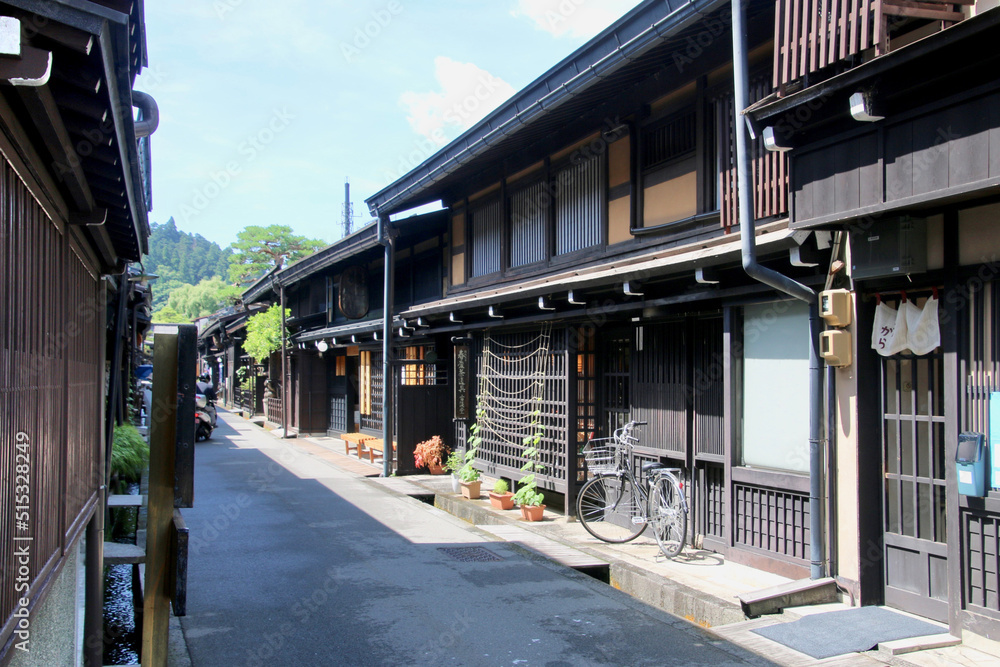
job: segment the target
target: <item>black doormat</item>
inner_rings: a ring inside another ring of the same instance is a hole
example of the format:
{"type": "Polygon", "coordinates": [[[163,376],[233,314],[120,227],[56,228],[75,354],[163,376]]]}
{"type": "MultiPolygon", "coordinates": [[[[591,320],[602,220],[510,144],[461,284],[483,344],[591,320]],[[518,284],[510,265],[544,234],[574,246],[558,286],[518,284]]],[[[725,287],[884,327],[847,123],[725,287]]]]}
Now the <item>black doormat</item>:
{"type": "Polygon", "coordinates": [[[776,624],[753,630],[753,632],[817,659],[874,649],[879,643],[901,639],[946,633],[947,629],[883,608],[871,606],[810,615],[794,622],[776,624]]]}

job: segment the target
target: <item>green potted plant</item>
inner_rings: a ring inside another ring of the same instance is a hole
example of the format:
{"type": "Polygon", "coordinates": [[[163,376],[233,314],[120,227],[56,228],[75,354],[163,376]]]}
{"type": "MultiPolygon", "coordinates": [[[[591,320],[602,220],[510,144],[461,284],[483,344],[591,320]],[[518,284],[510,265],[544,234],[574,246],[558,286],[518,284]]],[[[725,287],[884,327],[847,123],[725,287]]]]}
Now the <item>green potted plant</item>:
{"type": "Polygon", "coordinates": [[[439,436],[435,435],[430,439],[417,444],[414,451],[414,459],[416,467],[421,468],[426,468],[430,474],[443,474],[444,470],[443,463],[447,452],[447,448],[444,442],[439,436]]]}
{"type": "Polygon", "coordinates": [[[540,422],[540,410],[535,410],[532,414],[533,433],[525,437],[523,441],[525,446],[523,454],[526,460],[521,469],[526,475],[519,480],[517,492],[513,495],[513,500],[520,507],[523,519],[527,521],[542,521],[545,506],[543,494],[537,490],[536,474],[544,471],[544,466],[539,461],[541,453],[539,449],[543,432],[540,422]]]}
{"type": "Polygon", "coordinates": [[[465,464],[459,469],[458,474],[460,481],[462,495],[468,499],[480,499],[481,491],[480,471],[473,466],[473,462],[475,454],[475,449],[470,449],[465,454],[465,464]]]}
{"type": "Polygon", "coordinates": [[[489,494],[491,505],[497,509],[506,510],[512,509],[514,504],[513,499],[513,495],[509,490],[509,486],[505,479],[498,479],[494,484],[493,489],[489,494]]]}

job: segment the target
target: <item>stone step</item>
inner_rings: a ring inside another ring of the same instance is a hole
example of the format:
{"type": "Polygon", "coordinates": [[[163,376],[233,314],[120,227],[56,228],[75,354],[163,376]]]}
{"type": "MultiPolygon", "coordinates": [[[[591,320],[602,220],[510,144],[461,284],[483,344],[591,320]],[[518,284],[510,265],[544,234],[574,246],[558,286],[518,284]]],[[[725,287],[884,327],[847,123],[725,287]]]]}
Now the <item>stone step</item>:
{"type": "Polygon", "coordinates": [[[133,544],[124,544],[113,542],[104,542],[104,563],[110,565],[144,563],[146,556],[144,548],[133,544]]]}
{"type": "Polygon", "coordinates": [[[781,612],[785,608],[838,602],[838,589],[834,578],[827,577],[815,580],[807,579],[794,581],[738,595],[744,614],[749,618],[755,618],[762,615],[781,612]]]}

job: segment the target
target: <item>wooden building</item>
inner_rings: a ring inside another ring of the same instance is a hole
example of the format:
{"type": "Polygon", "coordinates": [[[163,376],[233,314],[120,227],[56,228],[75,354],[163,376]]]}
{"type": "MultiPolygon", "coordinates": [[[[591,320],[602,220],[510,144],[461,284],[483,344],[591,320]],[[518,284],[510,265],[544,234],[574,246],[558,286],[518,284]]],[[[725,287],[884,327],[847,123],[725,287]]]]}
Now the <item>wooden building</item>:
{"type": "Polygon", "coordinates": [[[808,38],[796,39],[788,22],[797,6],[803,15],[815,14],[815,2],[777,2],[773,85],[781,92],[751,107],[746,114],[760,133],[768,132],[789,158],[789,225],[796,231],[826,230],[839,234],[850,247],[851,288],[854,296],[853,365],[836,373],[837,430],[833,454],[838,468],[837,502],[832,509],[841,528],[837,547],[841,578],[865,604],[884,603],[949,623],[953,635],[970,632],[1000,640],[999,532],[1000,490],[988,490],[985,499],[960,493],[955,462],[960,432],[996,434],[1000,424],[990,422],[990,393],[999,390],[997,258],[1000,250],[1000,83],[995,39],[1000,38],[1000,10],[993,1],[962,4],[921,3],[919,11],[885,0],[841,10],[840,22],[797,27],[808,38]],[[917,354],[910,347],[885,357],[875,352],[870,342],[878,302],[899,306],[907,301],[924,309],[937,301],[940,345],[917,354]]]}
{"type": "MultiPolygon", "coordinates": [[[[798,578],[809,574],[808,316],[806,306],[749,278],[743,270],[736,211],[734,107],[729,2],[696,1],[672,9],[665,2],[645,2],[547,72],[424,163],[369,199],[370,210],[392,227],[389,216],[438,200],[448,212],[443,298],[397,309],[400,323],[421,322],[421,332],[438,340],[437,357],[450,356],[459,404],[452,406],[454,442],[465,444],[478,407],[488,411],[491,424],[478,451],[478,464],[490,475],[519,479],[524,438],[538,409],[543,432],[542,485],[569,512],[577,490],[587,478],[579,448],[592,436],[604,436],[628,418],[646,421],[636,460],[660,460],[682,468],[690,497],[692,538],[730,558],[798,578]]],[[[758,255],[767,266],[813,286],[822,286],[829,262],[830,234],[789,229],[787,158],[753,143],[758,255]]],[[[772,92],[774,3],[752,1],[747,4],[754,100],[772,92]]]]}
{"type": "MultiPolygon", "coordinates": [[[[383,246],[378,243],[375,225],[369,225],[311,256],[262,278],[243,294],[244,304],[267,304],[279,307],[283,301],[289,314],[285,365],[288,377],[282,381],[282,356],[279,350],[268,359],[267,375],[280,389],[265,410],[267,421],[282,425],[286,408],[289,433],[342,435],[349,432],[379,438],[383,435],[383,328],[385,269],[383,246]]],[[[402,310],[443,297],[447,215],[431,214],[406,219],[398,225],[399,233],[394,240],[394,301],[402,310]]],[[[414,331],[405,330],[401,321],[395,328],[402,334],[395,357],[410,360],[399,391],[420,391],[434,393],[438,404],[448,404],[447,365],[437,364],[435,341],[414,331]]],[[[451,427],[451,417],[436,410],[429,412],[435,419],[432,429],[436,433],[451,427]]],[[[399,445],[412,453],[412,433],[407,431],[399,445]]],[[[420,409],[414,417],[425,418],[427,411],[420,409]]],[[[403,455],[401,461],[413,460],[403,455]]]]}
{"type": "Polygon", "coordinates": [[[123,407],[122,378],[129,376],[123,346],[142,326],[129,310],[145,304],[145,296],[130,283],[125,266],[147,252],[149,195],[148,136],[156,127],[156,109],[152,98],[132,90],[135,78],[146,63],[142,2],[10,0],[0,3],[0,196],[4,212],[0,224],[0,559],[0,660],[5,664],[77,664],[84,652],[93,665],[101,659],[103,567],[102,560],[105,466],[114,425],[123,407]],[[79,645],[77,629],[82,603],[77,575],[87,569],[86,619],[89,642],[79,645]],[[133,104],[141,108],[140,121],[133,121],[133,104]]]}

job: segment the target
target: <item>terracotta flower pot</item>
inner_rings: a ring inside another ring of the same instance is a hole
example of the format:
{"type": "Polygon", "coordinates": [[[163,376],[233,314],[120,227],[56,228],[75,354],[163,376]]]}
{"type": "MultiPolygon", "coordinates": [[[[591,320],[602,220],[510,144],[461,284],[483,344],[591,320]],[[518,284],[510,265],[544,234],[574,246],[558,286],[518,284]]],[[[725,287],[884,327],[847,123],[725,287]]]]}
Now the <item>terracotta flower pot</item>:
{"type": "Polygon", "coordinates": [[[528,506],[522,505],[520,508],[523,519],[527,521],[542,521],[545,507],[545,505],[536,505],[528,506]]]}
{"type": "Polygon", "coordinates": [[[433,465],[435,464],[429,464],[427,467],[429,474],[436,475],[441,475],[445,473],[444,468],[442,464],[433,465]]]}
{"type": "Polygon", "coordinates": [[[491,505],[495,508],[503,510],[508,510],[513,509],[513,493],[509,492],[499,494],[491,491],[489,494],[491,503],[491,505]]]}
{"type": "Polygon", "coordinates": [[[461,491],[464,498],[471,499],[479,499],[481,494],[481,481],[467,482],[461,481],[461,491]]]}

